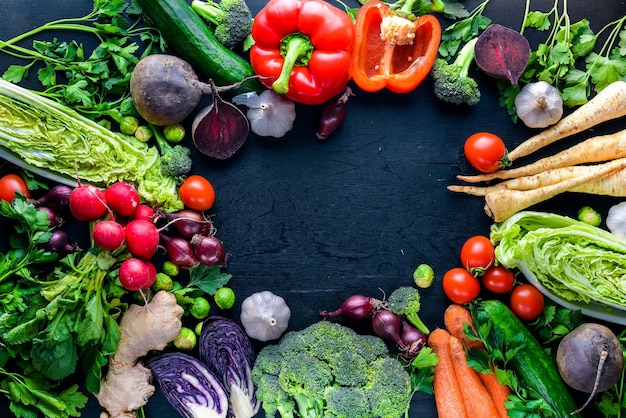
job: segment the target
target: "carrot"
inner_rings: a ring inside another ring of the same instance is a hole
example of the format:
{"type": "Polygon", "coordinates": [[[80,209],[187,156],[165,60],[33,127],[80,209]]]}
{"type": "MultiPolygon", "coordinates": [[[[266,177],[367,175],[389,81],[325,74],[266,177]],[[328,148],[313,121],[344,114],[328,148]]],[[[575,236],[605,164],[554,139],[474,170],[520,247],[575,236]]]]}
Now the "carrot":
{"type": "Polygon", "coordinates": [[[464,324],[466,323],[476,332],[475,326],[469,310],[461,305],[455,304],[450,304],[444,312],[444,322],[446,330],[453,336],[459,340],[467,351],[473,348],[484,349],[484,346],[482,342],[478,340],[470,340],[464,332],[464,324]]]}
{"type": "Polygon", "coordinates": [[[457,179],[472,183],[497,179],[507,179],[536,174],[551,169],[578,165],[578,164],[602,162],[626,157],[626,129],[616,133],[607,135],[592,137],[569,148],[556,154],[538,160],[530,164],[512,169],[504,170],[500,170],[490,173],[468,176],[458,175],[457,179]]]}
{"type": "Polygon", "coordinates": [[[455,372],[450,349],[450,334],[445,329],[437,328],[429,334],[428,343],[434,352],[438,355],[439,359],[437,364],[434,368],[433,379],[433,385],[435,400],[439,418],[469,418],[466,412],[462,393],[455,372]]]}
{"type": "MultiPolygon", "coordinates": [[[[549,170],[535,175],[516,178],[504,181],[491,186],[459,185],[451,185],[447,187],[450,191],[463,193],[475,196],[484,196],[493,190],[499,189],[530,190],[558,183],[565,180],[575,178],[585,174],[589,168],[588,166],[573,166],[571,167],[565,167],[549,170]]],[[[620,197],[626,197],[626,169],[622,169],[611,174],[600,178],[595,178],[567,191],[573,192],[620,197]]]]}
{"type": "Polygon", "coordinates": [[[485,212],[497,222],[501,222],[516,213],[531,206],[578,187],[592,180],[606,176],[618,171],[626,167],[626,158],[622,158],[606,163],[597,165],[589,166],[585,174],[553,184],[530,190],[515,190],[503,188],[497,188],[485,194],[485,212]]]}
{"type": "Polygon", "coordinates": [[[534,136],[526,140],[507,154],[510,161],[526,156],[560,139],[570,136],[607,121],[621,117],[626,115],[626,82],[622,81],[615,81],[607,86],[593,98],[557,123],[534,136]]]}
{"type": "Polygon", "coordinates": [[[460,387],[467,413],[469,417],[494,418],[498,418],[499,415],[491,396],[479,377],[479,373],[467,364],[466,353],[460,340],[450,335],[449,342],[453,368],[457,378],[460,387]]]}
{"type": "Polygon", "coordinates": [[[487,389],[498,412],[499,418],[508,418],[508,410],[505,405],[505,403],[508,399],[508,395],[512,393],[511,389],[506,385],[500,383],[494,373],[479,373],[479,376],[483,384],[487,389]]]}

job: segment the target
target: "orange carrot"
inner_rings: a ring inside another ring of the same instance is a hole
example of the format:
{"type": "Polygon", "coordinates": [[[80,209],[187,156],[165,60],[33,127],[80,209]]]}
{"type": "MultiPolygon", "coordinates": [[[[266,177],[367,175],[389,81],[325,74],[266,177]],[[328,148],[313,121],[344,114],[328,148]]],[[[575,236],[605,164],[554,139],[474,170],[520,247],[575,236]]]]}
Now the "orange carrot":
{"type": "Polygon", "coordinates": [[[469,418],[466,412],[462,393],[456,375],[452,361],[450,346],[450,335],[445,329],[437,328],[429,334],[428,341],[429,345],[439,358],[438,364],[434,367],[433,380],[434,395],[439,418],[469,418]]]}
{"type": "MultiPolygon", "coordinates": [[[[476,330],[473,319],[469,310],[463,306],[457,304],[453,304],[448,307],[444,313],[444,322],[447,330],[462,343],[466,351],[472,348],[484,349],[482,342],[468,339],[464,332],[464,323],[467,323],[472,329],[476,330]]],[[[494,373],[477,373],[480,379],[487,390],[492,400],[500,418],[508,418],[508,411],[504,404],[508,396],[511,392],[510,388],[506,385],[499,383],[494,373]]]]}
{"type": "Polygon", "coordinates": [[[558,140],[575,134],[609,120],[618,118],[626,115],[626,82],[622,81],[617,81],[610,84],[589,101],[564,118],[556,124],[544,130],[538,134],[526,140],[507,154],[510,161],[527,155],[558,140]]]}
{"type": "Polygon", "coordinates": [[[464,324],[467,323],[476,333],[476,330],[469,310],[462,305],[454,304],[450,304],[444,313],[444,322],[446,330],[453,336],[459,340],[468,352],[471,348],[484,349],[484,346],[482,342],[478,340],[471,340],[464,334],[464,324]]]}
{"type": "Polygon", "coordinates": [[[466,357],[466,352],[460,340],[453,336],[450,336],[449,341],[452,364],[460,387],[468,417],[495,418],[499,418],[498,412],[489,392],[482,382],[477,371],[468,365],[466,357]]]}

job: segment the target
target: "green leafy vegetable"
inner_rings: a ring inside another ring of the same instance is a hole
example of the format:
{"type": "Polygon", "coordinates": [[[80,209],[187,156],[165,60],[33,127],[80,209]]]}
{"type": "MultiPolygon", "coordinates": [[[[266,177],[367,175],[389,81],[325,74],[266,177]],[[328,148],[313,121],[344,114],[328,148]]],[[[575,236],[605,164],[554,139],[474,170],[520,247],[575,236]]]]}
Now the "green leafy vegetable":
{"type": "Polygon", "coordinates": [[[133,137],[118,135],[76,112],[68,107],[8,82],[0,80],[0,149],[15,157],[29,168],[35,167],[47,173],[52,173],[66,182],[76,178],[98,185],[108,185],[118,181],[127,181],[135,184],[142,198],[154,206],[170,211],[180,210],[184,207],[177,191],[175,178],[162,173],[161,162],[157,148],[148,146],[133,137]]]}
{"type": "Polygon", "coordinates": [[[6,41],[0,41],[0,51],[28,62],[9,66],[2,76],[4,80],[17,83],[28,77],[31,71],[36,69],[38,79],[44,89],[42,94],[59,102],[71,106],[82,114],[94,119],[108,116],[119,122],[123,116],[134,111],[128,88],[131,73],[135,65],[142,56],[165,50],[166,45],[158,31],[148,25],[141,25],[141,10],[134,3],[123,0],[94,0],[93,10],[84,17],[54,20],[6,41]],[[23,41],[49,31],[87,34],[93,35],[99,43],[92,52],[86,51],[84,45],[73,41],[62,41],[55,37],[52,41],[33,40],[31,48],[23,47],[23,41]]]}
{"type": "Polygon", "coordinates": [[[555,214],[530,211],[522,211],[499,224],[493,224],[490,237],[496,246],[496,257],[501,264],[509,268],[527,268],[545,288],[567,300],[586,303],[592,301],[625,308],[626,292],[621,282],[626,274],[626,244],[605,230],[571,218],[555,214]]]}

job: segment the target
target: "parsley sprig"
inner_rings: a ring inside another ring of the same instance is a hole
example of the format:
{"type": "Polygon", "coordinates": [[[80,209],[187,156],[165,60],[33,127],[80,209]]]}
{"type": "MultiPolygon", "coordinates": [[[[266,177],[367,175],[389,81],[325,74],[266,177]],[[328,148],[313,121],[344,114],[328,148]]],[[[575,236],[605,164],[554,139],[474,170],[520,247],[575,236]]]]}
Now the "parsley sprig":
{"type": "Polygon", "coordinates": [[[159,51],[165,51],[166,43],[158,31],[148,25],[143,25],[141,10],[135,3],[124,0],[94,0],[93,10],[83,17],[54,20],[6,41],[0,40],[0,52],[29,62],[9,66],[1,77],[7,81],[18,83],[29,77],[29,73],[36,69],[37,77],[44,90],[42,94],[70,106],[87,116],[96,120],[107,116],[118,122],[123,116],[134,112],[128,86],[132,70],[141,57],[159,51]],[[31,48],[21,46],[22,41],[50,31],[92,35],[98,44],[90,53],[83,43],[72,40],[67,41],[56,38],[49,40],[33,40],[31,48]]]}
{"type": "Polygon", "coordinates": [[[623,79],[626,75],[626,31],[624,27],[626,23],[626,16],[608,23],[597,32],[593,31],[589,20],[584,18],[576,22],[572,22],[568,13],[567,0],[555,0],[551,9],[544,11],[530,11],[530,0],[526,0],[526,8],[521,33],[524,34],[525,29],[533,29],[539,32],[547,32],[546,37],[531,53],[528,65],[516,87],[501,81],[498,84],[500,92],[500,103],[515,120],[515,110],[514,99],[522,86],[535,81],[546,81],[556,87],[561,93],[565,106],[574,107],[586,103],[594,91],[599,92],[612,82],[623,79]]]}

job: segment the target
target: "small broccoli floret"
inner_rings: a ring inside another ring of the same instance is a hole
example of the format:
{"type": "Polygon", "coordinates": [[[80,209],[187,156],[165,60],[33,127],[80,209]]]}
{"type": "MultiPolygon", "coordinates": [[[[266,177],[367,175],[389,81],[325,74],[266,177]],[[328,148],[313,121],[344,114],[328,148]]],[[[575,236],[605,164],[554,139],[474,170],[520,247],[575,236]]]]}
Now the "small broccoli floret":
{"type": "Polygon", "coordinates": [[[472,106],[479,103],[481,95],[476,81],[468,75],[469,68],[475,57],[474,48],[477,38],[474,38],[466,43],[460,51],[455,59],[452,63],[448,63],[445,59],[440,58],[436,59],[431,70],[434,82],[434,92],[437,98],[448,103],[459,104],[466,104],[472,106]]]}
{"type": "Polygon", "coordinates": [[[406,286],[402,286],[393,291],[388,300],[390,310],[397,315],[402,316],[410,323],[426,335],[428,335],[429,331],[419,316],[418,313],[421,307],[419,290],[417,288],[406,286]]]}
{"type": "Polygon", "coordinates": [[[151,126],[153,132],[157,142],[157,145],[161,154],[161,169],[164,175],[174,177],[179,185],[191,170],[192,164],[191,151],[187,147],[180,145],[171,145],[164,137],[158,126],[151,126]]]}
{"type": "Polygon", "coordinates": [[[252,14],[245,0],[222,0],[218,3],[211,0],[194,0],[192,3],[192,9],[200,16],[209,22],[214,25],[214,33],[218,41],[227,47],[231,49],[240,44],[251,34],[252,23],[253,19],[252,14]]]}
{"type": "Polygon", "coordinates": [[[284,335],[278,344],[264,347],[258,354],[252,372],[252,379],[257,387],[257,396],[267,414],[278,412],[282,418],[300,417],[304,418],[341,417],[384,417],[395,418],[404,416],[410,404],[404,394],[412,394],[409,376],[398,359],[391,356],[384,342],[378,337],[361,335],[347,327],[327,321],[320,321],[300,331],[293,331],[284,335]],[[277,384],[285,394],[265,386],[277,384]],[[400,372],[400,377],[390,376],[400,372]],[[402,381],[406,386],[401,388],[402,381]]]}

